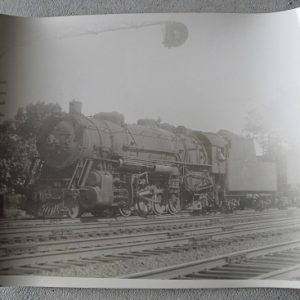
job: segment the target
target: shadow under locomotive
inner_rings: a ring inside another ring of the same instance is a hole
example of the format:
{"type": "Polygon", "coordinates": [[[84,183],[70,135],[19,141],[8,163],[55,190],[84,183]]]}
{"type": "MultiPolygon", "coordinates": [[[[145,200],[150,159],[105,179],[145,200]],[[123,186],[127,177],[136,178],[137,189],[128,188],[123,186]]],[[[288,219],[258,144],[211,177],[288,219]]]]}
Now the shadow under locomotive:
{"type": "Polygon", "coordinates": [[[49,119],[43,127],[37,140],[37,146],[40,156],[32,162],[31,175],[26,184],[28,192],[26,206],[26,211],[30,214],[43,217],[67,214],[74,219],[86,211],[96,216],[119,214],[128,216],[134,213],[144,216],[151,214],[159,215],[165,213],[174,214],[183,209],[187,209],[194,213],[201,213],[220,210],[231,211],[238,207],[253,206],[260,209],[279,201],[276,163],[261,161],[256,155],[253,141],[223,130],[216,133],[208,133],[191,130],[181,126],[177,127],[147,119],[138,120],[138,124],[125,124],[123,115],[116,112],[110,113],[100,113],[88,118],[81,113],[81,102],[72,101],[70,105],[70,113],[49,119]]]}

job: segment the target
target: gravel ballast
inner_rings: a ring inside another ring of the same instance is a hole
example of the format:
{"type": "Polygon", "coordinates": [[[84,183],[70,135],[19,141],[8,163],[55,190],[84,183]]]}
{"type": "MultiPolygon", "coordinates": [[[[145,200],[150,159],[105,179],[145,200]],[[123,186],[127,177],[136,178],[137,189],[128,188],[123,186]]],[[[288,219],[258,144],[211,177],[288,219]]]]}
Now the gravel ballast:
{"type": "Polygon", "coordinates": [[[208,243],[207,242],[202,244],[197,247],[191,247],[186,251],[164,253],[157,255],[152,255],[141,257],[137,257],[126,259],[119,259],[109,262],[89,263],[87,262],[85,266],[73,266],[61,268],[51,271],[42,271],[38,275],[57,276],[86,277],[119,277],[123,275],[149,270],[176,264],[183,263],[195,260],[208,258],[233,252],[285,242],[291,241],[300,238],[300,232],[293,232],[284,230],[286,231],[275,232],[272,234],[263,234],[256,236],[252,236],[208,243]]]}

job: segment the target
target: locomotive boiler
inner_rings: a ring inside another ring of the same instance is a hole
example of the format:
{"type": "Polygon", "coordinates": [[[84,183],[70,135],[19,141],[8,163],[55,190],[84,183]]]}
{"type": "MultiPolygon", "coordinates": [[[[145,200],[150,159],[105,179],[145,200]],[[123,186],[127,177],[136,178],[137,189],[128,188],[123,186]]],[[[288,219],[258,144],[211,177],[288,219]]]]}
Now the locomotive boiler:
{"type": "Polygon", "coordinates": [[[70,217],[78,217],[84,212],[90,212],[97,216],[107,212],[128,215],[134,212],[144,216],[150,213],[159,214],[166,212],[173,214],[182,208],[199,209],[216,205],[216,196],[215,185],[210,171],[211,167],[204,143],[191,131],[183,127],[173,127],[167,124],[159,124],[153,120],[145,119],[139,120],[137,124],[126,124],[123,115],[116,112],[110,113],[100,113],[88,118],[81,113],[81,103],[71,101],[69,113],[53,120],[42,129],[37,141],[37,146],[40,156],[33,166],[34,179],[35,202],[41,204],[42,214],[53,214],[59,207],[65,209],[70,217]]]}

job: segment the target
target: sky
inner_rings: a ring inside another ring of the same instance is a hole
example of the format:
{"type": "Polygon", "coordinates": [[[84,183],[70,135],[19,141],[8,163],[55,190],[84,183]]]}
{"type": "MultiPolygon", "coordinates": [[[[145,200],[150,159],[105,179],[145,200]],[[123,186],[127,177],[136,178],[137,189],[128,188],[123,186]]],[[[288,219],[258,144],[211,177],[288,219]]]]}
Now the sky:
{"type": "Polygon", "coordinates": [[[8,115],[14,114],[18,106],[22,106],[39,101],[59,103],[67,111],[69,101],[74,99],[83,102],[83,113],[90,115],[102,111],[118,111],[124,114],[128,123],[136,122],[140,118],[153,118],[174,124],[207,131],[216,131],[222,128],[231,130],[238,133],[243,129],[247,111],[261,106],[273,108],[276,120],[281,118],[280,112],[285,108],[284,117],[291,112],[300,111],[297,98],[300,93],[300,32],[295,10],[281,13],[251,15],[227,14],[171,14],[65,17],[34,19],[19,19],[13,27],[15,38],[6,42],[11,45],[0,58],[0,65],[4,71],[3,77],[8,78],[8,104],[4,107],[8,115]],[[163,35],[163,25],[154,24],[171,20],[184,23],[189,31],[188,39],[182,46],[169,48],[162,45],[163,35]]]}
{"type": "Polygon", "coordinates": [[[155,118],[176,125],[182,125],[194,129],[216,132],[221,129],[227,129],[240,134],[244,127],[247,112],[257,108],[264,111],[266,122],[300,150],[300,136],[298,128],[300,111],[300,28],[296,10],[286,12],[263,14],[157,14],[64,17],[33,19],[0,17],[0,77],[8,81],[7,90],[6,105],[1,107],[7,116],[12,116],[18,107],[39,101],[59,103],[66,112],[71,100],[81,101],[83,105],[83,114],[90,115],[103,111],[118,111],[124,114],[127,123],[133,123],[142,118],[155,118]],[[184,44],[178,47],[167,48],[163,44],[164,22],[173,21],[183,23],[188,29],[188,38],[184,44]]]}

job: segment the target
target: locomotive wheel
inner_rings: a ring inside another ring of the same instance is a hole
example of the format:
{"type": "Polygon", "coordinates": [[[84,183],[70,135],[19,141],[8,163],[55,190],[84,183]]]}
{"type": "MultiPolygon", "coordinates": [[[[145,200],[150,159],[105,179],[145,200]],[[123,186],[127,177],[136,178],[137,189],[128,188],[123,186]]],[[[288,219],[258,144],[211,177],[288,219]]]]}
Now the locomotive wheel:
{"type": "Polygon", "coordinates": [[[175,214],[179,211],[181,210],[180,203],[180,198],[173,194],[168,200],[168,206],[167,204],[168,211],[171,215],[175,214]]]}
{"type": "Polygon", "coordinates": [[[119,210],[119,214],[120,212],[121,216],[125,217],[129,217],[131,215],[132,211],[130,207],[120,207],[119,210]]]}
{"type": "Polygon", "coordinates": [[[139,215],[143,217],[146,217],[152,210],[152,202],[149,200],[144,199],[142,198],[138,198],[137,203],[137,210],[139,215]]]}
{"type": "Polygon", "coordinates": [[[263,211],[265,207],[264,202],[264,200],[260,198],[258,200],[257,198],[255,205],[255,209],[259,211],[263,211]]]}
{"type": "Polygon", "coordinates": [[[68,201],[67,210],[67,215],[71,218],[73,219],[78,218],[82,215],[83,212],[78,201],[74,200],[75,201],[68,201]]]}
{"type": "Polygon", "coordinates": [[[164,202],[164,200],[161,194],[160,194],[156,196],[153,203],[153,211],[155,215],[159,215],[163,214],[166,210],[166,206],[164,202]]]}

